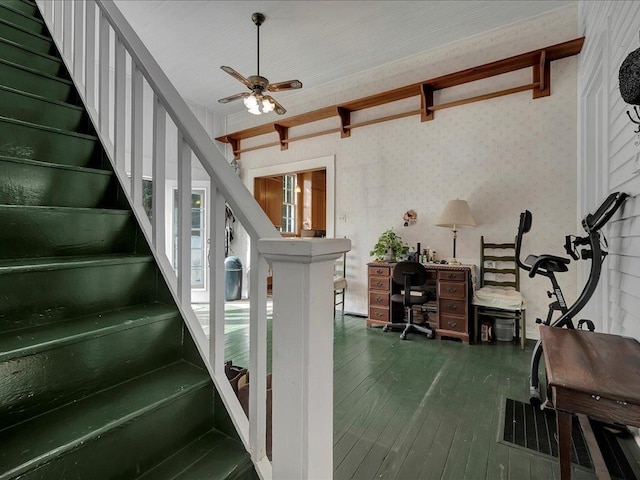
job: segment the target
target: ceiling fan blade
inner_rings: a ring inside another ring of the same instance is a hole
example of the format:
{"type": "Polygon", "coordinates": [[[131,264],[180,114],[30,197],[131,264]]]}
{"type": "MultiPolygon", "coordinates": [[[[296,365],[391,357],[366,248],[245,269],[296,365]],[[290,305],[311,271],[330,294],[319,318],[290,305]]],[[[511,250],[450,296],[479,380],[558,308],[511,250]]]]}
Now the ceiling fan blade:
{"type": "Polygon", "coordinates": [[[303,87],[302,83],[298,80],[290,80],[282,82],[272,83],[267,86],[267,90],[271,92],[276,92],[293,89],[299,89],[303,87]]]}
{"type": "Polygon", "coordinates": [[[227,73],[238,80],[245,85],[250,88],[253,86],[251,82],[233,69],[233,68],[226,66],[221,66],[220,68],[227,73]]]}
{"type": "Polygon", "coordinates": [[[279,115],[283,115],[286,113],[286,109],[280,104],[272,97],[268,95],[267,95],[263,98],[270,100],[275,106],[274,111],[279,115]]]}
{"type": "Polygon", "coordinates": [[[241,98],[245,98],[251,95],[251,93],[249,92],[242,92],[244,93],[240,93],[217,100],[219,101],[217,102],[225,104],[230,102],[241,98]]]}

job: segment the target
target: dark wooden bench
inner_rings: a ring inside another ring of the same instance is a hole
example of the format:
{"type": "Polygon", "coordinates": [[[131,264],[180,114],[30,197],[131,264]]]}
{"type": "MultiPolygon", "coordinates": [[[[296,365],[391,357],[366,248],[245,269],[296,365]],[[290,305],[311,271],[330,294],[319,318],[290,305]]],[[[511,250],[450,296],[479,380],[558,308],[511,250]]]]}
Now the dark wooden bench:
{"type": "Polygon", "coordinates": [[[640,427],[640,343],[633,338],[616,335],[553,327],[541,325],[540,332],[545,361],[549,396],[556,410],[558,430],[559,456],[562,480],[571,479],[571,431],[572,413],[578,416],[590,450],[595,469],[599,479],[609,479],[609,474],[590,427],[588,419],[592,418],[607,423],[640,427]]]}

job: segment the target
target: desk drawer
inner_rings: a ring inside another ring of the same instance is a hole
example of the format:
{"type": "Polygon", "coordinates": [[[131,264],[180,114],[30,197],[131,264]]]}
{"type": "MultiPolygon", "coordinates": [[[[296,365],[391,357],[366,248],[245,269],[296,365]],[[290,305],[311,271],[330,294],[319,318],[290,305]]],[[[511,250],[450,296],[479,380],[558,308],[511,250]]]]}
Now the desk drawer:
{"type": "Polygon", "coordinates": [[[371,276],[380,276],[387,277],[391,276],[391,267],[385,266],[369,266],[368,269],[368,275],[371,276]]]}
{"type": "Polygon", "coordinates": [[[438,311],[445,315],[447,314],[462,315],[467,315],[467,301],[463,300],[444,298],[439,299],[438,311]]]}
{"type": "Polygon", "coordinates": [[[451,281],[464,282],[466,279],[466,272],[462,271],[438,271],[438,279],[442,281],[451,281]]]}
{"type": "Polygon", "coordinates": [[[369,319],[374,320],[380,321],[389,322],[389,308],[383,308],[375,307],[371,306],[373,307],[369,307],[369,319]]]}
{"type": "Polygon", "coordinates": [[[369,284],[368,286],[370,290],[390,291],[391,282],[391,278],[389,277],[369,276],[369,284]]]}
{"type": "Polygon", "coordinates": [[[466,299],[466,284],[462,282],[439,281],[439,290],[438,295],[442,298],[449,298],[466,299]]]}
{"type": "Polygon", "coordinates": [[[440,314],[439,319],[439,328],[442,330],[457,331],[455,332],[467,333],[466,317],[452,315],[448,315],[440,314]]]}
{"type": "Polygon", "coordinates": [[[389,307],[390,295],[391,294],[382,292],[374,291],[370,291],[369,296],[369,306],[376,306],[389,307]]]}

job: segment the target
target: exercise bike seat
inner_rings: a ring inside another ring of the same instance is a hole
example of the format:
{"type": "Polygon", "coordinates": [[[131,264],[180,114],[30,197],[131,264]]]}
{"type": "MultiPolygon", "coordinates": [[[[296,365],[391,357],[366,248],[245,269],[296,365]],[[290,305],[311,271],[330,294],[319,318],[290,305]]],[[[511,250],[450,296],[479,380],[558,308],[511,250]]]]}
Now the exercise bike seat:
{"type": "Polygon", "coordinates": [[[565,258],[552,255],[539,255],[541,256],[533,255],[528,255],[524,262],[530,266],[529,277],[533,278],[538,273],[544,274],[547,272],[565,272],[569,270],[567,266],[570,262],[570,259],[565,258]]]}

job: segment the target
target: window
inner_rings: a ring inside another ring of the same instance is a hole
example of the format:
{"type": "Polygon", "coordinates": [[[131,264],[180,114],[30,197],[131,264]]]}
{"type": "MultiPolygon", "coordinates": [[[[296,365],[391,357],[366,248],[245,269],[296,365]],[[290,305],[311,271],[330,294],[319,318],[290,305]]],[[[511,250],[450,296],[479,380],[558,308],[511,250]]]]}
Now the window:
{"type": "Polygon", "coordinates": [[[295,193],[296,175],[283,175],[283,191],[282,214],[282,224],[281,231],[287,233],[295,233],[295,201],[296,197],[295,193]]]}

